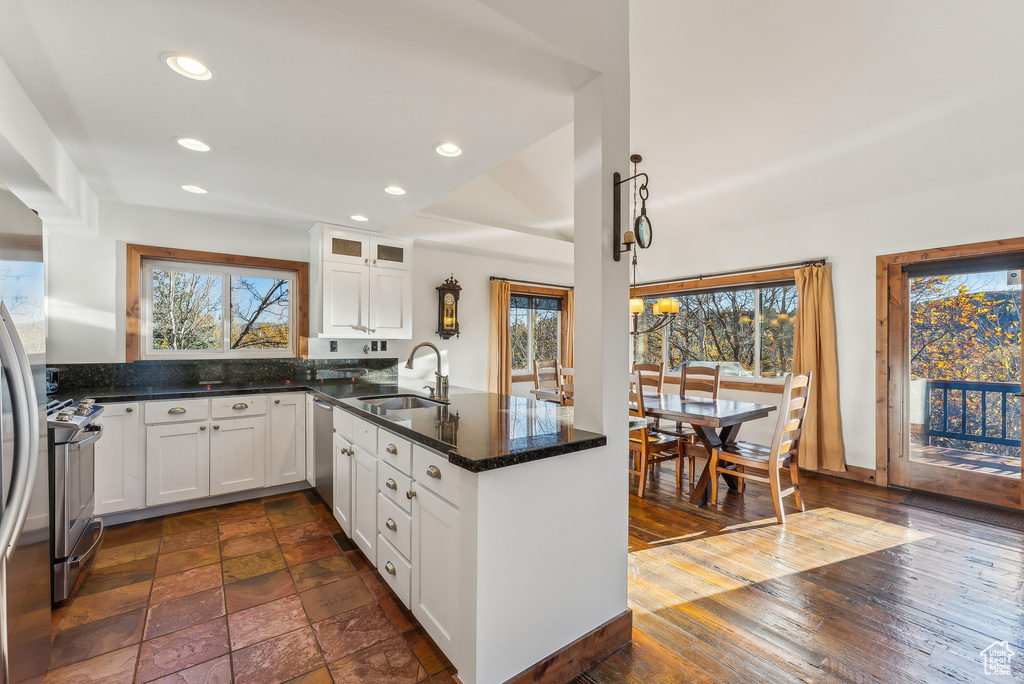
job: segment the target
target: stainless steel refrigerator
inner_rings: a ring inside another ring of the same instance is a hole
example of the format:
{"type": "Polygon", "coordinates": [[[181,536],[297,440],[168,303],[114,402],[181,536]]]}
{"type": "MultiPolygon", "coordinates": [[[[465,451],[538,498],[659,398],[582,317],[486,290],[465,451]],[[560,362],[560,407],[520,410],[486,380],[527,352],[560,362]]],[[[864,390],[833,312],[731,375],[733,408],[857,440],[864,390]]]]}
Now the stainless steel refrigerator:
{"type": "Polygon", "coordinates": [[[22,204],[11,192],[0,184],[0,368],[0,441],[2,445],[2,466],[0,470],[0,642],[4,683],[42,682],[50,659],[51,564],[49,487],[45,419],[45,347],[46,325],[42,225],[37,215],[22,204]]]}

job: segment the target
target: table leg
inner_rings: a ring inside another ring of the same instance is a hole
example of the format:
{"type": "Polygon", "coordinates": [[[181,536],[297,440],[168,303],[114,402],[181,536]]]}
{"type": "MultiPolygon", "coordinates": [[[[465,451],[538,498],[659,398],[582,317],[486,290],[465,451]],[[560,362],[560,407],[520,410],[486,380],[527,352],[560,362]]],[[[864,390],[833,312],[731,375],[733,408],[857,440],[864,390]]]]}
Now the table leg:
{"type": "MultiPolygon", "coordinates": [[[[739,428],[739,424],[724,427],[720,433],[716,433],[712,427],[696,424],[692,424],[698,440],[710,455],[712,449],[719,447],[723,444],[735,441],[739,428]]],[[[698,506],[702,506],[708,503],[711,477],[710,466],[710,458],[706,463],[691,493],[690,502],[698,506]]],[[[735,489],[738,484],[738,478],[732,476],[722,475],[729,487],[735,489]]]]}

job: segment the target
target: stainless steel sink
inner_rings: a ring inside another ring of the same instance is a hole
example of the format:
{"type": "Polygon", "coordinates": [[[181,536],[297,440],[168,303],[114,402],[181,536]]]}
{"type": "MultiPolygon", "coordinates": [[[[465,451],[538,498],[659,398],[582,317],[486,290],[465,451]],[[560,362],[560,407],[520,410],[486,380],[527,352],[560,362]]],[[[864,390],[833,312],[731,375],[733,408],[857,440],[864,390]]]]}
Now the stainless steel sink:
{"type": "Polygon", "coordinates": [[[433,408],[446,405],[446,402],[442,402],[411,394],[400,394],[380,396],[360,397],[359,401],[376,406],[385,410],[403,410],[421,408],[433,408]]]}

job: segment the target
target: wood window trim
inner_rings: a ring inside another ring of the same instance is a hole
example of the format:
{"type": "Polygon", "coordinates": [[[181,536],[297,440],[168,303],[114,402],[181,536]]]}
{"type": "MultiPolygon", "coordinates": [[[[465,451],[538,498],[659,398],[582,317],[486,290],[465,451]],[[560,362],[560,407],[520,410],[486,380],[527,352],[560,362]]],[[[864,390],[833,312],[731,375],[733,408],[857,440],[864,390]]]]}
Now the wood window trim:
{"type": "Polygon", "coordinates": [[[141,283],[142,267],[144,259],[157,259],[170,261],[193,262],[289,271],[295,272],[298,295],[296,355],[300,358],[308,358],[309,303],[309,264],[305,262],[200,251],[132,244],[126,246],[126,362],[141,360],[141,283]]]}
{"type": "Polygon", "coordinates": [[[630,291],[639,297],[649,297],[653,295],[672,294],[693,290],[712,290],[727,287],[732,287],[748,285],[752,288],[768,283],[775,283],[795,280],[795,269],[780,269],[750,273],[661,283],[638,286],[630,291]]]}
{"type": "Polygon", "coordinates": [[[903,311],[906,300],[903,291],[905,284],[904,266],[934,262],[965,260],[986,257],[1024,258],[1024,238],[1006,239],[881,255],[876,257],[876,455],[875,483],[882,486],[889,486],[888,462],[891,450],[897,459],[902,441],[902,412],[906,411],[903,390],[909,383],[909,364],[903,362],[903,344],[899,341],[906,337],[903,311]],[[890,312],[900,314],[890,317],[890,312]]]}
{"type": "MultiPolygon", "coordinates": [[[[510,281],[510,295],[533,295],[565,299],[567,293],[573,289],[569,287],[552,287],[514,283],[510,281]]],[[[564,360],[567,353],[567,343],[569,331],[564,309],[559,309],[559,328],[560,340],[559,359],[564,360]]],[[[531,382],[535,381],[532,371],[527,374],[517,374],[513,371],[512,383],[531,382]]]]}

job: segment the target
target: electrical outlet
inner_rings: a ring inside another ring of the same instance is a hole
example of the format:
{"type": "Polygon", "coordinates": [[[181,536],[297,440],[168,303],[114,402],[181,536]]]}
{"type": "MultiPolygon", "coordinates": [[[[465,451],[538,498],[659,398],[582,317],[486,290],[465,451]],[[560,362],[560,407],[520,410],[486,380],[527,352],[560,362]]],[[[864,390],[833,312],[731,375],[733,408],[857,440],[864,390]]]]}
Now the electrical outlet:
{"type": "Polygon", "coordinates": [[[384,340],[380,342],[380,350],[383,352],[387,351],[388,341],[384,340]]]}
{"type": "Polygon", "coordinates": [[[378,351],[378,341],[371,341],[371,351],[376,352],[378,351]]]}
{"type": "Polygon", "coordinates": [[[338,350],[338,342],[335,340],[331,340],[329,344],[330,351],[333,352],[337,352],[338,350]]]}

